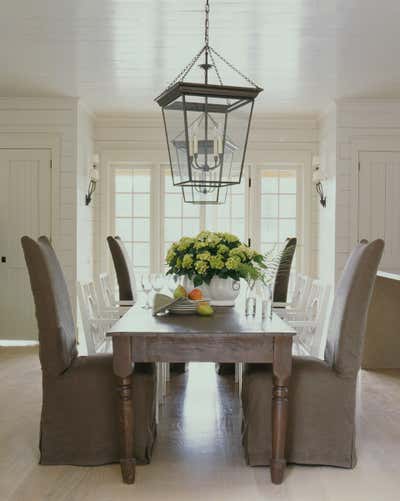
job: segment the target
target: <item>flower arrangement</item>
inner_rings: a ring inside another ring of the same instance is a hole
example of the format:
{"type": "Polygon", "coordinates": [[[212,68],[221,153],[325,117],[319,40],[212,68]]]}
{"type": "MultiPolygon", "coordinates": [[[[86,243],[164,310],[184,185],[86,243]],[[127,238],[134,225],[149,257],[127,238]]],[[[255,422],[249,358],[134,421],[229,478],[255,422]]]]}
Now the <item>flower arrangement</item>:
{"type": "Polygon", "coordinates": [[[263,280],[266,267],[263,256],[243,243],[235,236],[229,233],[202,231],[195,238],[184,237],[172,244],[167,253],[166,260],[169,267],[167,274],[186,275],[193,283],[196,288],[204,283],[209,284],[213,277],[230,278],[237,281],[242,278],[248,281],[263,280]]]}

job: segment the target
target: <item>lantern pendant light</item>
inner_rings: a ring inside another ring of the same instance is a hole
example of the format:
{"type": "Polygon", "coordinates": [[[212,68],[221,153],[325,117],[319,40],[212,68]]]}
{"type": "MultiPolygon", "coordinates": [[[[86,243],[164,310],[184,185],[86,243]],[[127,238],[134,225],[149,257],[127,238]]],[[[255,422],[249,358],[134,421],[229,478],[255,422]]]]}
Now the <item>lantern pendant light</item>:
{"type": "Polygon", "coordinates": [[[161,95],[155,99],[162,109],[173,184],[181,187],[185,202],[197,204],[220,204],[225,202],[228,187],[241,182],[255,97],[263,90],[241,72],[209,45],[209,0],[205,2],[205,34],[204,45],[201,49],[161,95]],[[242,87],[224,85],[215,62],[217,58],[251,85],[242,87]],[[204,71],[204,83],[194,83],[183,81],[202,55],[205,62],[199,65],[204,71]],[[209,83],[209,71],[213,69],[219,82],[217,85],[209,83]]]}

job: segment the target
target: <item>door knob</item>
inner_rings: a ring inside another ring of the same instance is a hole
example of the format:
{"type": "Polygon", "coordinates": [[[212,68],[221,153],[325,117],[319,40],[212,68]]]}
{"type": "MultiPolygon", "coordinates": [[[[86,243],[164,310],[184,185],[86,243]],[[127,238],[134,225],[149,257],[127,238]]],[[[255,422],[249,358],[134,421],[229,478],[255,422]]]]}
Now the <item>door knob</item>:
{"type": "Polygon", "coordinates": [[[1,260],[2,263],[6,263],[6,258],[7,257],[3,256],[2,255],[1,260]]]}

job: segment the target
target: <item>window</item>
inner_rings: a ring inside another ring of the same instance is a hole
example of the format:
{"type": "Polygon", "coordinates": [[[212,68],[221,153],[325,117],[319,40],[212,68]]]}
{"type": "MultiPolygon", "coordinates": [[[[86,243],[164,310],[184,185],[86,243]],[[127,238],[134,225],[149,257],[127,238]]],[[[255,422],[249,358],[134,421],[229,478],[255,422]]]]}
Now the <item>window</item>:
{"type": "MultiPolygon", "coordinates": [[[[113,232],[121,236],[128,250],[137,273],[165,270],[165,256],[170,244],[183,236],[195,236],[200,230],[225,231],[235,234],[245,243],[250,238],[252,246],[262,252],[266,252],[275,247],[281,246],[287,237],[302,235],[302,167],[257,166],[245,170],[245,177],[240,185],[236,185],[228,190],[226,204],[205,206],[184,203],[179,187],[173,186],[169,166],[117,164],[113,168],[113,211],[112,216],[113,232]],[[248,181],[250,177],[252,181],[250,186],[248,181]]],[[[301,269],[302,238],[299,238],[294,265],[294,269],[301,269]]]]}
{"type": "Polygon", "coordinates": [[[283,243],[288,238],[296,235],[296,170],[268,170],[266,169],[261,172],[261,212],[260,223],[261,229],[260,248],[264,252],[271,248],[283,243]]]}
{"type": "Polygon", "coordinates": [[[163,224],[161,226],[161,238],[164,244],[164,252],[162,258],[165,256],[168,249],[171,244],[183,236],[195,236],[201,230],[201,215],[200,206],[186,203],[183,202],[182,192],[180,188],[172,184],[172,178],[169,167],[163,169],[164,193],[163,224]]]}
{"type": "MultiPolygon", "coordinates": [[[[299,167],[290,168],[286,167],[278,168],[258,167],[254,173],[254,185],[253,194],[254,198],[253,209],[253,228],[252,237],[257,248],[263,253],[268,252],[275,248],[280,248],[288,237],[295,237],[301,234],[301,220],[300,216],[301,208],[301,179],[299,167]]],[[[299,260],[301,252],[301,242],[298,242],[295,259],[293,263],[293,274],[299,267],[299,260]]]]}
{"type": "Polygon", "coordinates": [[[151,229],[151,174],[149,169],[144,169],[128,167],[119,167],[114,169],[115,204],[114,208],[115,220],[115,234],[120,236],[124,243],[132,260],[135,269],[139,272],[149,272],[151,263],[150,257],[151,229]]]}
{"type": "Polygon", "coordinates": [[[241,184],[232,186],[228,191],[226,201],[223,205],[214,205],[205,206],[205,227],[211,231],[220,231],[229,232],[235,234],[243,241],[247,240],[246,224],[245,226],[246,216],[246,196],[245,192],[246,188],[246,180],[243,180],[241,184]]]}

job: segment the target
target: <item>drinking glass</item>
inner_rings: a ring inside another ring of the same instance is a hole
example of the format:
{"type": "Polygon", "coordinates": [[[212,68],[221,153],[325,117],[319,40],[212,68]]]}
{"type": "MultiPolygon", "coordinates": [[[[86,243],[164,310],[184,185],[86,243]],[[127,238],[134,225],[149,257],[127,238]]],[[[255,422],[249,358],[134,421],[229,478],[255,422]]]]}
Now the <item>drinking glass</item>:
{"type": "Polygon", "coordinates": [[[151,278],[149,274],[143,274],[141,277],[141,286],[146,295],[146,302],[142,307],[142,308],[147,309],[151,309],[151,307],[149,299],[149,295],[152,289],[152,287],[151,278]]]}
{"type": "Polygon", "coordinates": [[[167,286],[171,294],[173,294],[179,284],[179,276],[174,274],[175,275],[167,275],[167,286]]]}
{"type": "Polygon", "coordinates": [[[163,289],[164,285],[164,276],[160,273],[155,273],[151,274],[151,283],[153,290],[157,293],[158,293],[163,289]]]}
{"type": "Polygon", "coordinates": [[[271,284],[267,283],[264,283],[262,287],[262,317],[263,319],[268,318],[272,319],[272,289],[271,284]]]}
{"type": "Polygon", "coordinates": [[[256,281],[254,280],[249,280],[246,292],[245,309],[245,315],[248,316],[253,316],[253,318],[256,314],[256,293],[255,289],[256,281]]]}

